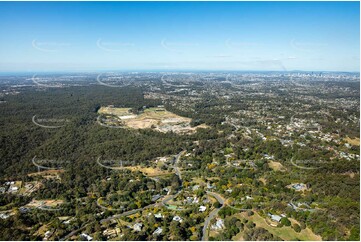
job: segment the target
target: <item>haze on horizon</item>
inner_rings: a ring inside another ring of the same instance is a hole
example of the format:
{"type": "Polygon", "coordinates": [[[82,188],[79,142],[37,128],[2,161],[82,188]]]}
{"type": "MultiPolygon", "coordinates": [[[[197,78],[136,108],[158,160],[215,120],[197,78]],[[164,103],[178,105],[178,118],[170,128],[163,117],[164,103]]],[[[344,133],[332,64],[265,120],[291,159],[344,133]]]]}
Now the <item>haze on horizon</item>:
{"type": "Polygon", "coordinates": [[[295,70],[314,71],[359,71],[360,61],[360,10],[359,2],[0,2],[0,31],[0,72],[31,71],[63,71],[130,70],[262,70],[285,71],[295,70]]]}

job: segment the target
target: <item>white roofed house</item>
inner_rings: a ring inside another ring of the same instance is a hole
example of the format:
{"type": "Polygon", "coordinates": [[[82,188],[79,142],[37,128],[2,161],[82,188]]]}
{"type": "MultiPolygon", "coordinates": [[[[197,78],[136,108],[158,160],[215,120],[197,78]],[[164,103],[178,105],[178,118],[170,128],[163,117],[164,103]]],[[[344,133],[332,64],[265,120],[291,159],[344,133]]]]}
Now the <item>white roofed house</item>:
{"type": "Polygon", "coordinates": [[[199,212],[203,212],[206,211],[207,207],[205,206],[200,206],[199,208],[199,212]]]}
{"type": "Polygon", "coordinates": [[[272,220],[278,222],[280,222],[282,218],[282,217],[278,215],[274,215],[270,213],[268,213],[268,215],[271,219],[272,220]]]}
{"type": "Polygon", "coordinates": [[[192,188],[193,191],[195,191],[199,189],[201,187],[198,185],[194,185],[192,188]]]}
{"type": "Polygon", "coordinates": [[[216,223],[211,225],[211,229],[214,230],[220,230],[225,228],[224,222],[223,219],[217,219],[216,223]]]}
{"type": "Polygon", "coordinates": [[[225,192],[232,193],[233,190],[230,188],[224,191],[227,191],[225,192]]]}
{"type": "Polygon", "coordinates": [[[192,203],[199,203],[199,198],[198,197],[194,197],[194,199],[192,203]]]}
{"type": "Polygon", "coordinates": [[[10,217],[10,215],[5,213],[0,213],[0,218],[3,219],[8,219],[6,218],[10,217]]]}
{"type": "Polygon", "coordinates": [[[153,235],[160,235],[162,233],[163,229],[160,227],[158,227],[153,233],[153,235]]]}
{"type": "Polygon", "coordinates": [[[297,191],[301,191],[302,190],[307,189],[307,185],[303,183],[296,183],[298,184],[293,184],[292,187],[294,189],[297,191]]]}
{"type": "Polygon", "coordinates": [[[182,223],[183,219],[179,216],[177,215],[173,217],[173,220],[178,222],[181,223],[182,223]]]}
{"type": "Polygon", "coordinates": [[[47,240],[52,236],[53,232],[54,231],[46,231],[44,235],[43,241],[44,239],[46,241],[47,240]]]}
{"type": "Polygon", "coordinates": [[[216,187],[212,184],[208,183],[207,183],[207,189],[212,189],[216,187]]]}
{"type": "Polygon", "coordinates": [[[9,190],[8,191],[8,192],[13,193],[17,192],[19,188],[16,186],[10,186],[9,190]]]}
{"type": "Polygon", "coordinates": [[[93,239],[94,238],[89,235],[85,233],[83,233],[79,236],[82,238],[88,241],[92,241],[93,239]]]}
{"type": "Polygon", "coordinates": [[[142,223],[137,223],[133,225],[134,232],[135,231],[140,232],[142,228],[143,224],[142,226],[142,223]]]}
{"type": "Polygon", "coordinates": [[[154,214],[154,217],[158,219],[162,219],[164,216],[160,213],[156,213],[158,214],[154,214]]]}
{"type": "Polygon", "coordinates": [[[118,228],[114,228],[116,229],[107,228],[109,229],[105,229],[103,232],[103,235],[107,237],[107,239],[113,238],[117,236],[120,232],[120,229],[118,228]]]}

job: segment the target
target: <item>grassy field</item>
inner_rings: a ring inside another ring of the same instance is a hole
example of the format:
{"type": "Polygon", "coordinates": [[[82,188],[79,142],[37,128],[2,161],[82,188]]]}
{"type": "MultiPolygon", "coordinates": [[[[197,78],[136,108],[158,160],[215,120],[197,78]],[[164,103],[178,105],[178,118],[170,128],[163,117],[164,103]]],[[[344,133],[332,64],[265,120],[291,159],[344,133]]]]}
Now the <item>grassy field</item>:
{"type": "Polygon", "coordinates": [[[275,171],[285,171],[285,169],[281,163],[279,162],[273,161],[269,161],[268,166],[269,164],[269,167],[275,171]]]}
{"type": "Polygon", "coordinates": [[[352,139],[348,137],[344,139],[347,143],[352,144],[350,145],[360,146],[360,140],[361,139],[357,138],[352,139]]]}
{"type": "Polygon", "coordinates": [[[130,108],[121,108],[105,107],[101,107],[98,111],[98,113],[103,114],[110,114],[118,116],[121,116],[130,115],[130,111],[129,113],[130,108]]]}
{"type": "Polygon", "coordinates": [[[29,204],[26,205],[29,207],[37,207],[42,206],[55,207],[64,203],[64,201],[62,200],[56,200],[52,199],[46,200],[34,200],[36,199],[32,200],[29,204]]]}
{"type": "MultiPolygon", "coordinates": [[[[256,212],[252,216],[248,217],[245,213],[239,214],[238,218],[246,217],[246,218],[251,220],[255,223],[257,227],[261,227],[267,230],[274,235],[278,236],[279,237],[283,240],[297,240],[306,241],[304,240],[311,241],[321,241],[322,239],[321,237],[315,234],[308,228],[307,228],[303,230],[302,229],[300,233],[295,232],[291,227],[284,226],[280,228],[271,226],[256,212]]],[[[235,235],[235,238],[240,238],[242,237],[242,233],[235,235]]],[[[292,219],[290,220],[293,224],[298,222],[292,219]]]]}
{"type": "Polygon", "coordinates": [[[243,232],[241,232],[239,233],[232,238],[232,241],[244,241],[243,234],[243,232]]]}
{"type": "Polygon", "coordinates": [[[259,178],[259,181],[263,183],[265,186],[267,183],[267,179],[263,177],[259,178]]]}
{"type": "Polygon", "coordinates": [[[140,171],[146,175],[147,176],[155,176],[168,175],[172,173],[172,172],[165,171],[158,169],[160,168],[145,167],[137,166],[134,166],[130,167],[123,167],[132,171],[140,171]]]}
{"type": "Polygon", "coordinates": [[[58,170],[46,170],[38,172],[33,173],[29,173],[28,176],[47,176],[51,175],[49,176],[53,175],[53,176],[63,172],[65,171],[61,169],[58,170]]]}
{"type": "Polygon", "coordinates": [[[37,235],[43,237],[44,237],[44,234],[50,229],[47,227],[50,227],[46,224],[42,225],[34,234],[35,236],[37,235]]]}

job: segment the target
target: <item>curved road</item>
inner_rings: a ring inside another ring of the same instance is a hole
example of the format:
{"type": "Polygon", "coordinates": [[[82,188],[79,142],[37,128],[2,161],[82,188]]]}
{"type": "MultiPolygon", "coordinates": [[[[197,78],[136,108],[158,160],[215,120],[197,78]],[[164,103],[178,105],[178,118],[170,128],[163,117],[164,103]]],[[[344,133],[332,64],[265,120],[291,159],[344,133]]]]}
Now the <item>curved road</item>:
{"type": "Polygon", "coordinates": [[[211,220],[218,214],[219,210],[223,208],[225,205],[225,199],[218,194],[213,192],[208,192],[207,190],[207,194],[211,195],[216,198],[219,203],[223,205],[219,208],[217,208],[211,212],[207,218],[205,220],[204,225],[202,231],[202,241],[208,241],[208,235],[207,230],[209,226],[211,220]]]}

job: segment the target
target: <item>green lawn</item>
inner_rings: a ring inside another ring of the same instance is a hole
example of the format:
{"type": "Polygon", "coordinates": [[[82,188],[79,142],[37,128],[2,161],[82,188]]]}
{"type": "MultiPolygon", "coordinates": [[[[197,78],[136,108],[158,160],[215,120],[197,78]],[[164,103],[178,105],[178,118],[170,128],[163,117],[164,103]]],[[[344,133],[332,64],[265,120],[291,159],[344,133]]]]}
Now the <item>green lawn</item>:
{"type": "MultiPolygon", "coordinates": [[[[271,226],[266,222],[264,218],[262,218],[259,214],[255,212],[253,216],[247,217],[247,215],[242,215],[236,216],[240,218],[244,216],[248,219],[252,220],[256,225],[257,227],[261,227],[267,230],[274,235],[278,236],[279,237],[283,240],[292,240],[311,241],[321,241],[322,239],[321,237],[315,234],[308,228],[305,229],[298,233],[293,230],[292,227],[288,227],[284,226],[280,228],[271,226]]],[[[235,240],[242,236],[240,235],[242,234],[237,234],[234,238],[235,240]]]]}

